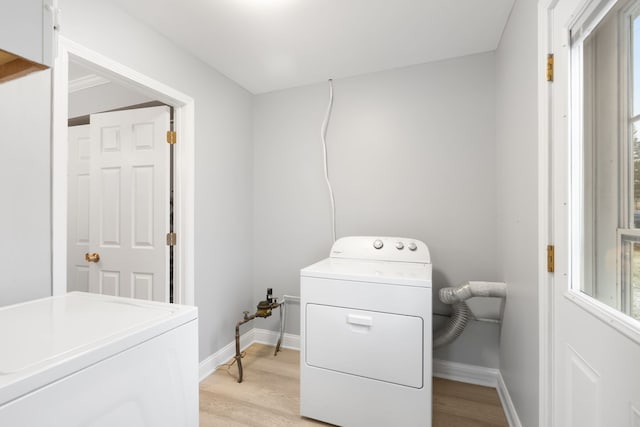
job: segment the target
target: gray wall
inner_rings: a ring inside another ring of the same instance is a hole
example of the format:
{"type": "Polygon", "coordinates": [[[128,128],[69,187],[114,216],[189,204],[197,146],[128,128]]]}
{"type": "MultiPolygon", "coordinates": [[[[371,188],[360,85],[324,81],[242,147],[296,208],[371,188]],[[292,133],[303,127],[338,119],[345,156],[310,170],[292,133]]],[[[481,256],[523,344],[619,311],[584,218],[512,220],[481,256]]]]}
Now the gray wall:
{"type": "MultiPolygon", "coordinates": [[[[519,0],[515,7],[497,54],[485,54],[336,81],[335,110],[328,134],[330,167],[337,203],[338,236],[361,234],[410,236],[426,241],[432,252],[435,288],[472,279],[508,281],[509,294],[501,336],[500,367],[524,426],[537,426],[538,354],[537,305],[537,220],[536,1],[519,0]]],[[[325,83],[252,97],[249,93],[112,6],[96,0],[62,0],[63,35],[192,96],[196,101],[196,302],[200,309],[200,356],[201,360],[233,340],[233,327],[243,309],[251,308],[269,286],[278,294],[299,294],[299,268],[326,257],[331,246],[328,201],[323,181],[319,131],[328,98],[325,83]]],[[[0,185],[10,207],[0,214],[9,227],[2,246],[3,279],[0,300],[2,305],[50,294],[50,278],[49,71],[0,85],[0,120],[5,132],[0,185]]],[[[458,342],[437,353],[435,357],[496,367],[497,326],[474,323],[458,342]]],[[[295,306],[289,315],[288,332],[300,333],[295,306]]],[[[254,325],[275,329],[274,319],[270,319],[254,325]]],[[[436,312],[447,308],[436,304],[436,312]]]]}
{"type": "Polygon", "coordinates": [[[0,156],[0,193],[3,199],[0,211],[0,222],[4,225],[0,247],[0,268],[2,275],[0,282],[0,306],[51,295],[50,194],[50,87],[51,72],[47,70],[34,73],[19,79],[0,84],[0,121],[2,152],[0,156]]]}
{"type": "MultiPolygon", "coordinates": [[[[430,248],[434,270],[434,296],[440,287],[472,280],[500,280],[496,243],[495,70],[493,53],[467,57],[334,81],[335,95],[333,113],[328,133],[329,172],[335,194],[338,237],[353,235],[381,235],[413,237],[424,241],[430,248]]],[[[324,83],[256,96],[254,103],[254,300],[263,299],[265,287],[274,287],[274,293],[299,295],[299,269],[328,256],[331,243],[329,200],[323,176],[320,130],[328,99],[328,86],[324,83]]],[[[498,326],[494,324],[473,325],[457,344],[436,352],[435,357],[493,367],[498,367],[498,326]]],[[[299,334],[298,307],[292,306],[286,331],[299,334]]],[[[268,319],[255,326],[277,329],[275,319],[268,319]]],[[[434,298],[436,311],[446,313],[449,309],[434,298]]]]}
{"type": "Polygon", "coordinates": [[[200,360],[204,359],[233,340],[235,323],[243,310],[251,305],[252,289],[251,281],[252,199],[251,95],[236,84],[174,45],[163,37],[106,2],[97,0],[59,0],[62,12],[62,34],[72,40],[96,51],[194,98],[195,102],[195,260],[195,298],[200,318],[200,360]]]}
{"type": "Polygon", "coordinates": [[[542,72],[537,63],[537,2],[533,0],[517,0],[497,52],[497,151],[499,226],[502,274],[509,285],[501,336],[500,357],[501,372],[524,427],[538,426],[538,355],[539,351],[538,308],[538,213],[537,104],[537,84],[542,72]]]}

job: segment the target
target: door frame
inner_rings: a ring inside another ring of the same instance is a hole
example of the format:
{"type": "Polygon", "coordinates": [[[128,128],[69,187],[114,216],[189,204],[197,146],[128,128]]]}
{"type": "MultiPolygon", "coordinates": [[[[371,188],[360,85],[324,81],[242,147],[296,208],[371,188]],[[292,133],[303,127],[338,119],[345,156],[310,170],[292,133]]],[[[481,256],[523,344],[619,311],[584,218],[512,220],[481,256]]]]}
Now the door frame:
{"type": "Polygon", "coordinates": [[[70,59],[109,77],[117,82],[173,107],[178,142],[175,146],[174,164],[175,168],[174,227],[177,237],[174,255],[174,302],[189,305],[195,305],[194,266],[194,145],[195,139],[194,100],[189,96],[103,55],[62,36],[58,36],[57,55],[53,69],[52,98],[52,201],[52,296],[67,293],[67,212],[68,196],[67,192],[68,144],[67,126],[68,122],[68,64],[70,59]]]}
{"type": "Polygon", "coordinates": [[[553,365],[554,346],[553,348],[554,329],[553,292],[554,280],[553,273],[547,272],[547,245],[553,244],[552,226],[553,206],[551,200],[553,193],[551,187],[553,183],[551,175],[551,157],[552,151],[551,124],[553,85],[543,78],[543,71],[547,66],[547,54],[552,53],[552,19],[551,14],[559,0],[544,0],[538,2],[538,122],[538,269],[539,273],[538,282],[538,303],[539,317],[538,321],[539,335],[538,339],[539,345],[539,425],[553,426],[553,406],[554,402],[553,383],[554,374],[553,365]]]}

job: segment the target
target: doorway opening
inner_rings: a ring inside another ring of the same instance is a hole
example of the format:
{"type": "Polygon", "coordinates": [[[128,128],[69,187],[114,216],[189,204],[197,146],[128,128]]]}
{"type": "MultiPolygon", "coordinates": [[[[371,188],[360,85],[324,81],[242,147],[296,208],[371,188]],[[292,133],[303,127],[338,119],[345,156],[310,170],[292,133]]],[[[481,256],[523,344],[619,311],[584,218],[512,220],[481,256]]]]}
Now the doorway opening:
{"type": "Polygon", "coordinates": [[[193,99],[165,85],[67,39],[60,37],[53,79],[52,216],[52,294],[57,295],[72,290],[82,290],[194,305],[193,258],[193,99]],[[85,168],[83,178],[74,182],[75,158],[70,149],[69,141],[83,132],[87,135],[85,152],[106,154],[101,167],[85,168]],[[135,166],[129,155],[116,160],[120,144],[132,144],[149,157],[154,144],[159,147],[154,160],[147,159],[135,166]],[[145,268],[143,258],[150,258],[154,247],[158,249],[154,259],[157,274],[145,268]],[[126,245],[139,250],[141,259],[131,262],[132,255],[117,250],[126,245]],[[90,210],[99,216],[91,221],[78,218],[78,210],[87,215],[90,210]],[[134,169],[127,175],[117,161],[123,161],[134,169]],[[74,255],[70,249],[78,240],[85,242],[78,249],[74,255]],[[156,142],[146,143],[144,138],[153,134],[156,142]],[[78,239],[78,222],[82,225],[83,237],[78,239]],[[125,218],[121,212],[133,212],[130,218],[125,218]],[[157,143],[157,135],[162,134],[163,144],[157,143]],[[77,182],[83,182],[83,191],[78,191],[77,182]],[[100,250],[109,256],[100,261],[100,250]],[[168,140],[178,143],[163,143],[166,131],[168,140]],[[119,258],[122,265],[109,264],[119,258]],[[70,91],[78,96],[70,101],[70,91]],[[89,177],[91,173],[98,178],[91,181],[89,177]],[[85,198],[77,203],[78,194],[85,198]],[[127,124],[120,130],[120,121],[127,124]],[[120,270],[128,262],[130,266],[120,270]],[[100,92],[107,95],[96,96],[100,92]]]}

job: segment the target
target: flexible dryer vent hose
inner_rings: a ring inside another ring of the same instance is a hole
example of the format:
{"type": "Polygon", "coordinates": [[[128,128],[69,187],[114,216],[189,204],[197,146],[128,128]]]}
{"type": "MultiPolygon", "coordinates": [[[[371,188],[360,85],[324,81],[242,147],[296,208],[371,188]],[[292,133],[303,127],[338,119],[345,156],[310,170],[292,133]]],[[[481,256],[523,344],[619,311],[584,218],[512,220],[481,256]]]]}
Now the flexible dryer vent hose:
{"type": "Polygon", "coordinates": [[[472,297],[495,297],[506,298],[506,284],[501,282],[488,282],[470,281],[459,286],[453,287],[442,288],[439,293],[440,300],[445,303],[452,305],[452,316],[445,326],[437,331],[434,336],[433,343],[433,349],[450,343],[459,337],[464,330],[471,315],[471,311],[464,301],[472,297]]]}

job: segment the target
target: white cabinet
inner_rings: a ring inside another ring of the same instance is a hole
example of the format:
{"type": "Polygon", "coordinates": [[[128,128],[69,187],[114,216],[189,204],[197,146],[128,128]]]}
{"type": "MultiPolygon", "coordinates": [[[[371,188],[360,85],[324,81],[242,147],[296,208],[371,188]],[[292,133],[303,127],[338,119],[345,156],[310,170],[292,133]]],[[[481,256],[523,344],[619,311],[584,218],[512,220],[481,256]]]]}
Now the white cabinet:
{"type": "Polygon", "coordinates": [[[33,62],[47,66],[51,66],[52,60],[54,25],[53,13],[55,0],[2,0],[2,10],[0,14],[0,49],[33,62]]]}

